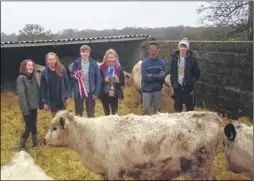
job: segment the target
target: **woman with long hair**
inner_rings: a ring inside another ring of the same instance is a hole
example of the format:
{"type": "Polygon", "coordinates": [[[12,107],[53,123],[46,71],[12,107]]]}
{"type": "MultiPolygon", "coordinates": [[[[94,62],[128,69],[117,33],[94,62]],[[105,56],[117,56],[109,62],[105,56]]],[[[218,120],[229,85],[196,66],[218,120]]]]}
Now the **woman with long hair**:
{"type": "Polygon", "coordinates": [[[100,94],[100,98],[102,103],[105,115],[109,115],[110,113],[110,109],[111,107],[111,112],[112,114],[116,114],[118,110],[118,99],[123,100],[124,96],[121,86],[124,86],[124,74],[122,69],[118,60],[118,56],[115,50],[114,49],[110,49],[106,51],[101,67],[100,65],[100,70],[102,78],[102,89],[100,94]]]}
{"type": "Polygon", "coordinates": [[[69,79],[66,71],[64,67],[61,63],[58,57],[55,53],[51,52],[49,52],[46,56],[46,67],[42,70],[41,75],[41,80],[40,84],[41,96],[44,110],[47,111],[51,110],[51,112],[53,116],[60,110],[64,110],[67,106],[71,99],[71,93],[69,79]]]}
{"type": "Polygon", "coordinates": [[[24,131],[20,140],[20,149],[26,149],[26,143],[30,133],[32,133],[32,139],[33,147],[37,146],[38,145],[37,140],[37,110],[39,107],[39,86],[35,76],[35,64],[33,60],[29,59],[22,61],[21,65],[20,66],[20,70],[19,75],[16,82],[17,94],[19,98],[19,105],[22,112],[25,123],[25,131],[24,131]]]}

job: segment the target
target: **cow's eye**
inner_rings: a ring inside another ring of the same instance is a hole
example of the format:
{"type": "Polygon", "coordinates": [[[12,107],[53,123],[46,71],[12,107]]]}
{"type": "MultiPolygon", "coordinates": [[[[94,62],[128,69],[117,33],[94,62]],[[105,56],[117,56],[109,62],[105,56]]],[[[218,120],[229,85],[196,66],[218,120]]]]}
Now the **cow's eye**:
{"type": "Polygon", "coordinates": [[[54,132],[56,130],[58,129],[55,127],[53,127],[54,132]]]}

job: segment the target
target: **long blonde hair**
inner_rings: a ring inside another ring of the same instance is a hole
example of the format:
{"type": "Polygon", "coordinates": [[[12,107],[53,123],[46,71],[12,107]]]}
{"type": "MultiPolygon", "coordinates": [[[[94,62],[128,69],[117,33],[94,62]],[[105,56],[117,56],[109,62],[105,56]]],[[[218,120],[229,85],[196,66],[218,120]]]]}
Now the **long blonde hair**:
{"type": "Polygon", "coordinates": [[[119,58],[118,55],[115,50],[111,48],[112,49],[108,49],[105,54],[103,59],[102,64],[107,63],[108,63],[107,58],[109,54],[113,54],[116,58],[116,64],[119,60],[117,59],[119,58]]]}
{"type": "Polygon", "coordinates": [[[57,54],[53,52],[49,52],[46,56],[46,64],[48,64],[47,61],[48,63],[47,59],[48,61],[48,56],[50,55],[54,55],[56,59],[55,69],[58,76],[61,77],[63,76],[63,71],[62,73],[63,66],[60,61],[57,55],[55,55],[57,54]]]}

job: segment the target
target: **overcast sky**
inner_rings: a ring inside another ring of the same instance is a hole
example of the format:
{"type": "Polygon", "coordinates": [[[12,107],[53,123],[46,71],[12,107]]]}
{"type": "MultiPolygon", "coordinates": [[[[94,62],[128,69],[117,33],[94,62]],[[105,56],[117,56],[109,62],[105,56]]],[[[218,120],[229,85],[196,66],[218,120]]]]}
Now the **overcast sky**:
{"type": "Polygon", "coordinates": [[[69,28],[81,30],[82,29],[95,29],[99,30],[104,29],[121,29],[127,26],[135,27],[162,27],[182,25],[199,26],[196,10],[200,5],[206,3],[202,1],[194,1],[186,2],[182,1],[178,2],[135,2],[79,2],[49,2],[45,1],[31,2],[5,2],[1,1],[1,31],[7,33],[18,32],[18,30],[23,28],[25,24],[29,23],[32,24],[41,24],[46,30],[51,30],[55,33],[63,29],[69,29],[69,28]]]}

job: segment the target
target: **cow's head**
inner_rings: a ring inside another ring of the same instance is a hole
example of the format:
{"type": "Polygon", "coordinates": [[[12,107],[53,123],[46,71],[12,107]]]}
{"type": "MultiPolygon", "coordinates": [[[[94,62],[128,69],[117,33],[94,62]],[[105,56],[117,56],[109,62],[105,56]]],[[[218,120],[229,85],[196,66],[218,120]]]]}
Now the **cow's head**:
{"type": "Polygon", "coordinates": [[[57,113],[52,120],[48,131],[44,139],[44,143],[45,145],[54,146],[61,146],[66,147],[70,145],[70,139],[71,141],[70,134],[72,130],[71,129],[71,123],[73,123],[75,118],[74,114],[66,110],[65,110],[57,112],[57,113]]]}
{"type": "Polygon", "coordinates": [[[125,85],[126,86],[128,87],[132,85],[133,83],[133,79],[132,74],[124,71],[125,85]]]}
{"type": "Polygon", "coordinates": [[[36,74],[35,72],[36,79],[39,85],[40,85],[41,73],[41,72],[44,67],[44,66],[37,64],[36,65],[36,74]]]}
{"type": "Polygon", "coordinates": [[[246,172],[250,171],[252,163],[253,153],[253,132],[252,128],[249,127],[244,124],[242,124],[237,122],[233,122],[228,124],[224,127],[224,137],[223,141],[225,154],[227,161],[227,165],[229,170],[235,173],[239,173],[246,172]],[[252,135],[251,133],[252,130],[252,135]]]}

